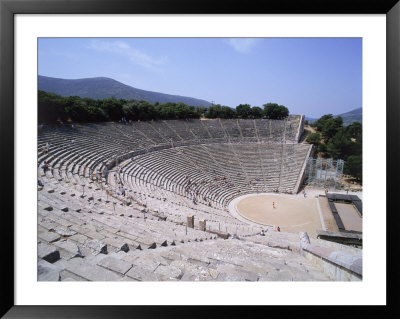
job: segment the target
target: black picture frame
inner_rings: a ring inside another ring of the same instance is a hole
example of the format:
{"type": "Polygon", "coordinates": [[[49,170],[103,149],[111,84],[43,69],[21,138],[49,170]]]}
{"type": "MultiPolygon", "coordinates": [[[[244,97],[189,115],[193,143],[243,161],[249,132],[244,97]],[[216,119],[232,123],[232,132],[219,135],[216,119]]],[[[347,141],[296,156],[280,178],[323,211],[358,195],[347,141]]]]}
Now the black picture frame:
{"type": "MultiPolygon", "coordinates": [[[[400,3],[396,0],[326,0],[322,1],[308,0],[290,0],[226,2],[205,0],[201,1],[174,0],[170,1],[156,0],[54,0],[50,1],[30,0],[0,0],[0,149],[3,153],[0,157],[0,177],[3,187],[0,197],[2,229],[0,233],[2,246],[1,259],[1,302],[0,314],[6,318],[122,318],[134,317],[143,318],[174,316],[179,317],[188,316],[193,317],[228,316],[228,309],[231,314],[247,316],[249,310],[242,307],[195,307],[183,306],[179,307],[161,306],[15,306],[14,269],[14,189],[15,185],[14,126],[15,121],[14,112],[14,14],[136,14],[239,14],[377,14],[386,14],[387,30],[386,38],[387,44],[387,114],[386,123],[387,171],[381,173],[387,176],[387,201],[386,205],[387,231],[387,305],[375,307],[355,307],[337,306],[321,307],[321,313],[331,316],[352,317],[367,313],[375,316],[394,317],[398,311],[396,305],[396,289],[400,279],[394,274],[396,249],[397,206],[395,200],[399,175],[396,163],[400,162],[398,145],[400,112],[399,50],[400,46],[400,3]]],[[[283,309],[276,307],[261,310],[264,315],[282,315],[288,313],[295,315],[312,315],[307,307],[296,306],[283,309]]],[[[260,307],[254,306],[249,309],[253,311],[260,307]]]]}

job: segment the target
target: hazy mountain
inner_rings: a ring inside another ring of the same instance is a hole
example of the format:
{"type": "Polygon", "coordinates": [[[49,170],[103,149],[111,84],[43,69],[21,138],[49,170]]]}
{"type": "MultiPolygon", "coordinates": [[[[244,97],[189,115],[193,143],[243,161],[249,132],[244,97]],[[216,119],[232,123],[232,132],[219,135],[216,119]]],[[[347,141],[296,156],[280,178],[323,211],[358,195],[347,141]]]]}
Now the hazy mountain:
{"type": "Polygon", "coordinates": [[[212,104],[204,100],[183,96],[166,94],[138,89],[109,78],[103,77],[76,79],[64,79],[48,77],[39,75],[38,78],[38,89],[41,90],[58,94],[62,96],[72,96],[89,97],[95,99],[102,99],[112,97],[119,99],[121,98],[129,100],[144,100],[153,103],[158,102],[162,103],[173,102],[182,102],[188,105],[195,106],[209,106],[212,104]]]}
{"type": "Polygon", "coordinates": [[[357,121],[361,123],[362,123],[362,108],[358,108],[351,111],[337,115],[340,116],[343,118],[343,122],[345,126],[349,125],[354,122],[357,121]]]}
{"type": "MultiPolygon", "coordinates": [[[[360,121],[358,122],[362,123],[362,108],[358,108],[348,112],[336,115],[334,116],[336,117],[340,116],[342,117],[344,126],[350,125],[352,123],[356,121],[360,121]]],[[[310,123],[314,122],[315,121],[319,119],[311,118],[306,116],[305,119],[310,123]]]]}

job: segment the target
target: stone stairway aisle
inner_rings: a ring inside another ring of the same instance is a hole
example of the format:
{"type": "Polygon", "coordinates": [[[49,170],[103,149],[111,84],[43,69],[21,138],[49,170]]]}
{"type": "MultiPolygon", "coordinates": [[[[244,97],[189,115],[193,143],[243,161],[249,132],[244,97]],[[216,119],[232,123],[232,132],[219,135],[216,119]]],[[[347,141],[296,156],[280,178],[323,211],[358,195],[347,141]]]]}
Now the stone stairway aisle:
{"type": "Polygon", "coordinates": [[[96,281],[247,281],[325,281],[331,279],[322,273],[321,269],[298,254],[285,249],[274,248],[237,239],[216,239],[199,242],[193,242],[149,250],[134,250],[114,252],[106,254],[101,252],[85,257],[76,256],[69,259],[62,258],[52,263],[42,259],[38,264],[38,279],[46,281],[77,281],[81,280],[96,281]]]}

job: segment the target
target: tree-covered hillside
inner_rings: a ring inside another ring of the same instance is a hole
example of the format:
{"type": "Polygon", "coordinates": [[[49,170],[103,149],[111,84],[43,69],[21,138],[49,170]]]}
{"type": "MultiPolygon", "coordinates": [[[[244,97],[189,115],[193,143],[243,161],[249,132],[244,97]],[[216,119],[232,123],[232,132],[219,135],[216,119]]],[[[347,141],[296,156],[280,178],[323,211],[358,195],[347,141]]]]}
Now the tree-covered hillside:
{"type": "Polygon", "coordinates": [[[285,106],[272,103],[263,104],[264,109],[246,104],[241,104],[234,109],[227,106],[213,105],[208,108],[200,106],[191,106],[184,103],[151,103],[141,100],[135,100],[117,99],[113,97],[104,99],[99,99],[83,98],[76,96],[65,97],[50,92],[38,91],[38,117],[39,123],[73,122],[86,122],[119,121],[124,117],[128,120],[135,120],[179,119],[207,117],[208,118],[258,118],[281,119],[289,116],[289,111],[285,106]]]}
{"type": "Polygon", "coordinates": [[[112,98],[100,99],[82,98],[77,96],[65,97],[56,94],[38,91],[38,117],[39,123],[55,123],[60,121],[67,122],[88,122],[119,121],[123,116],[128,120],[174,119],[189,118],[199,118],[206,109],[203,107],[189,106],[183,103],[166,103],[162,104],[158,103],[152,104],[146,101],[129,100],[112,98]]]}
{"type": "Polygon", "coordinates": [[[331,114],[326,114],[310,125],[317,131],[307,136],[307,142],[314,144],[316,146],[318,154],[326,158],[341,159],[345,160],[344,173],[351,175],[361,182],[362,180],[362,124],[359,122],[354,122],[347,126],[343,126],[343,119],[340,117],[335,117],[331,114]]]}

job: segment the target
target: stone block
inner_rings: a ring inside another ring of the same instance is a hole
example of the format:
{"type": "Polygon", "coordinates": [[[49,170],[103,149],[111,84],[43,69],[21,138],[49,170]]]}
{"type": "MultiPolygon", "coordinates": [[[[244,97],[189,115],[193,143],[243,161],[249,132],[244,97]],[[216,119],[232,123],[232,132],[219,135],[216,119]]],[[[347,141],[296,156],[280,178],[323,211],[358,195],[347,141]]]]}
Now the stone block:
{"type": "Polygon", "coordinates": [[[187,218],[187,227],[190,228],[194,228],[194,216],[192,215],[188,215],[187,218]]]}
{"type": "Polygon", "coordinates": [[[159,260],[151,258],[151,257],[144,256],[133,261],[134,266],[138,266],[144,269],[148,270],[152,272],[153,271],[161,264],[159,260]]]}
{"type": "Polygon", "coordinates": [[[38,249],[37,254],[38,252],[38,257],[50,263],[53,263],[60,259],[60,254],[59,250],[55,247],[54,246],[42,243],[38,244],[38,249]]]}
{"type": "Polygon", "coordinates": [[[38,223],[38,225],[42,227],[43,228],[44,228],[49,231],[51,230],[53,231],[57,225],[56,223],[47,221],[45,220],[39,220],[38,223]]]}
{"type": "Polygon", "coordinates": [[[40,260],[38,263],[37,272],[37,280],[40,281],[59,281],[60,279],[60,273],[61,269],[58,267],[44,260],[40,260]]]}
{"type": "Polygon", "coordinates": [[[42,240],[46,242],[51,243],[56,241],[60,239],[61,236],[58,234],[54,232],[45,231],[47,232],[42,232],[38,234],[38,237],[42,240]]]}
{"type": "Polygon", "coordinates": [[[91,239],[93,240],[87,240],[84,245],[87,248],[91,250],[93,254],[104,253],[102,254],[107,254],[107,244],[101,241],[96,239],[91,239]]]}
{"type": "Polygon", "coordinates": [[[63,218],[60,218],[56,220],[55,221],[62,226],[66,227],[67,228],[68,228],[74,224],[70,221],[63,218]]]}
{"type": "Polygon", "coordinates": [[[106,243],[106,244],[114,247],[125,252],[128,252],[129,250],[129,245],[133,245],[134,247],[135,243],[134,242],[128,239],[124,238],[120,238],[116,237],[117,238],[111,237],[107,237],[102,240],[102,241],[106,243]]]}
{"type": "Polygon", "coordinates": [[[81,234],[76,234],[68,238],[71,240],[80,244],[84,244],[88,239],[89,238],[81,234]]]}
{"type": "Polygon", "coordinates": [[[257,274],[235,266],[233,265],[226,264],[222,265],[218,265],[217,267],[217,271],[219,272],[218,280],[229,281],[258,281],[259,277],[257,274]]]}
{"type": "MultiPolygon", "coordinates": [[[[219,231],[210,230],[207,232],[215,234],[219,237],[224,239],[228,239],[230,236],[230,234],[225,232],[219,231]]],[[[214,236],[213,239],[216,239],[216,236],[214,236]]]]}
{"type": "Polygon", "coordinates": [[[139,281],[158,281],[160,280],[160,276],[157,274],[156,274],[150,270],[142,268],[139,266],[133,266],[126,274],[126,276],[130,277],[139,281]]]}
{"type": "Polygon", "coordinates": [[[94,241],[94,239],[99,240],[101,240],[105,238],[105,236],[96,231],[89,231],[82,234],[84,234],[84,235],[93,239],[94,241]]]}
{"type": "Polygon", "coordinates": [[[153,272],[158,275],[159,275],[168,279],[179,279],[181,278],[183,274],[181,270],[178,268],[174,266],[170,265],[166,266],[161,265],[153,272]]]}
{"type": "Polygon", "coordinates": [[[132,269],[132,264],[125,261],[110,257],[106,257],[99,262],[98,265],[121,274],[125,274],[131,267],[132,269]]]}
{"type": "Polygon", "coordinates": [[[199,222],[199,230],[202,231],[206,231],[206,220],[202,219],[200,219],[199,222]]]}
{"type": "Polygon", "coordinates": [[[76,244],[69,240],[62,240],[54,243],[54,245],[60,249],[60,253],[63,258],[67,259],[75,257],[83,257],[83,256],[79,248],[76,244]]]}
{"type": "Polygon", "coordinates": [[[79,258],[74,258],[65,263],[65,270],[82,278],[91,281],[119,281],[121,278],[121,276],[114,272],[99,266],[87,263],[85,259],[79,258]]]}
{"type": "Polygon", "coordinates": [[[58,226],[54,228],[54,231],[60,235],[63,236],[67,237],[75,234],[77,233],[69,228],[62,226],[58,226]]]}

